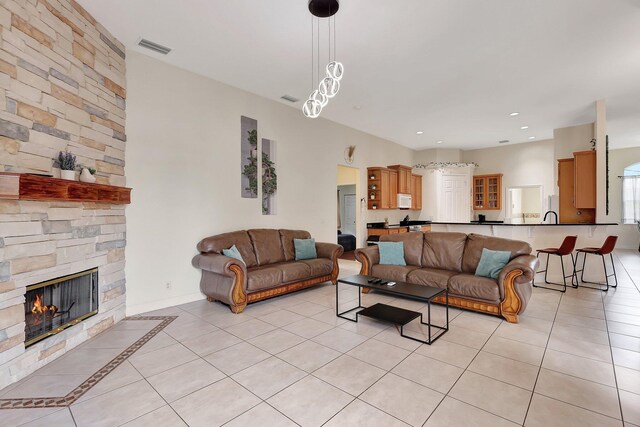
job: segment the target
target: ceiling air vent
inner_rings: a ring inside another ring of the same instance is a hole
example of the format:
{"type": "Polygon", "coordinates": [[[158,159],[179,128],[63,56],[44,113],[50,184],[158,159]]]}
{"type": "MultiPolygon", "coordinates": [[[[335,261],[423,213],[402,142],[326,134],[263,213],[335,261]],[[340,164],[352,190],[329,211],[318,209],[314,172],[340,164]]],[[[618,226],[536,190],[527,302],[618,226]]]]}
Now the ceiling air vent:
{"type": "Polygon", "coordinates": [[[281,99],[285,100],[292,103],[295,103],[299,101],[300,100],[294,97],[289,95],[284,95],[280,97],[282,98],[281,99]]]}
{"type": "Polygon", "coordinates": [[[509,142],[509,140],[501,140],[497,142],[500,144],[504,144],[509,142]]]}
{"type": "Polygon", "coordinates": [[[143,38],[139,41],[138,45],[145,48],[152,50],[156,52],[165,55],[167,54],[172,50],[169,48],[161,45],[148,40],[147,40],[143,38]]]}

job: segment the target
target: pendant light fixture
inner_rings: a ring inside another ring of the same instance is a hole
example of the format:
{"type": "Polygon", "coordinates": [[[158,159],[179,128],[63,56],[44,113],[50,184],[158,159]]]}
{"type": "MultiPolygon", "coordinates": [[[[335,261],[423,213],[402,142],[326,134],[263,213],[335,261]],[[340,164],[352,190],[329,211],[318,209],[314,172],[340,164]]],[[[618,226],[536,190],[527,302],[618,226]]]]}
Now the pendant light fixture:
{"type": "Polygon", "coordinates": [[[317,118],[330,99],[334,97],[338,92],[340,88],[340,81],[343,77],[344,69],[343,64],[335,60],[335,25],[334,16],[337,12],[339,8],[339,0],[309,0],[308,7],[312,15],[312,23],[311,28],[312,54],[311,69],[312,91],[308,99],[304,104],[302,108],[303,114],[309,118],[317,118]],[[329,62],[325,69],[325,76],[320,78],[320,18],[328,18],[329,62]],[[317,87],[314,73],[317,64],[317,87]],[[314,34],[316,35],[314,44],[314,34]]]}

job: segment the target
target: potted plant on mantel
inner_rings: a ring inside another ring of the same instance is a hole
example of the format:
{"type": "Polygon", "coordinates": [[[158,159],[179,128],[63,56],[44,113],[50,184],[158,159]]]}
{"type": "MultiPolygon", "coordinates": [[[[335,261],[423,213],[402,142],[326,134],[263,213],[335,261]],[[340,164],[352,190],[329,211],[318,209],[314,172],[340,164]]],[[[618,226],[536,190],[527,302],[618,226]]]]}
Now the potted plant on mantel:
{"type": "Polygon", "coordinates": [[[71,153],[62,151],[59,153],[58,160],[61,171],[61,178],[68,180],[75,180],[76,156],[71,153]]]}
{"type": "Polygon", "coordinates": [[[95,183],[96,181],[95,172],[96,174],[96,169],[89,167],[82,166],[81,172],[79,178],[80,182],[91,183],[95,183]]]}

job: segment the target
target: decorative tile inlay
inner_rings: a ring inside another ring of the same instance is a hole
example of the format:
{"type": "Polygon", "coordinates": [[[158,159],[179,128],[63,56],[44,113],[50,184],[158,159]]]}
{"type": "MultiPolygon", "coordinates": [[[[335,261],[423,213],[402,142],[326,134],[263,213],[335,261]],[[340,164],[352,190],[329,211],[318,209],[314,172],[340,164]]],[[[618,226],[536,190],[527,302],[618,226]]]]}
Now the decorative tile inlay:
{"type": "Polygon", "coordinates": [[[122,363],[178,317],[179,316],[141,316],[137,317],[130,317],[123,319],[123,321],[156,320],[162,321],[142,337],[93,374],[86,380],[65,396],[59,397],[0,399],[0,409],[48,408],[53,407],[68,407],[93,387],[122,363]]]}

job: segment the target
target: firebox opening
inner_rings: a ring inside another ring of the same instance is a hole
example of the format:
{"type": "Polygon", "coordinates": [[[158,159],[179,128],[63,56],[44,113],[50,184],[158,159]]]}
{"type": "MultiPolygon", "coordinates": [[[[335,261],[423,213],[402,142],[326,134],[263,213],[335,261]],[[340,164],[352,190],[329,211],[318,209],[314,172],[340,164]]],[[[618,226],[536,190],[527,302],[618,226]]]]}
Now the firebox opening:
{"type": "Polygon", "coordinates": [[[25,348],[47,337],[60,332],[70,326],[74,325],[98,312],[98,269],[96,268],[28,286],[25,298],[25,348]]]}

